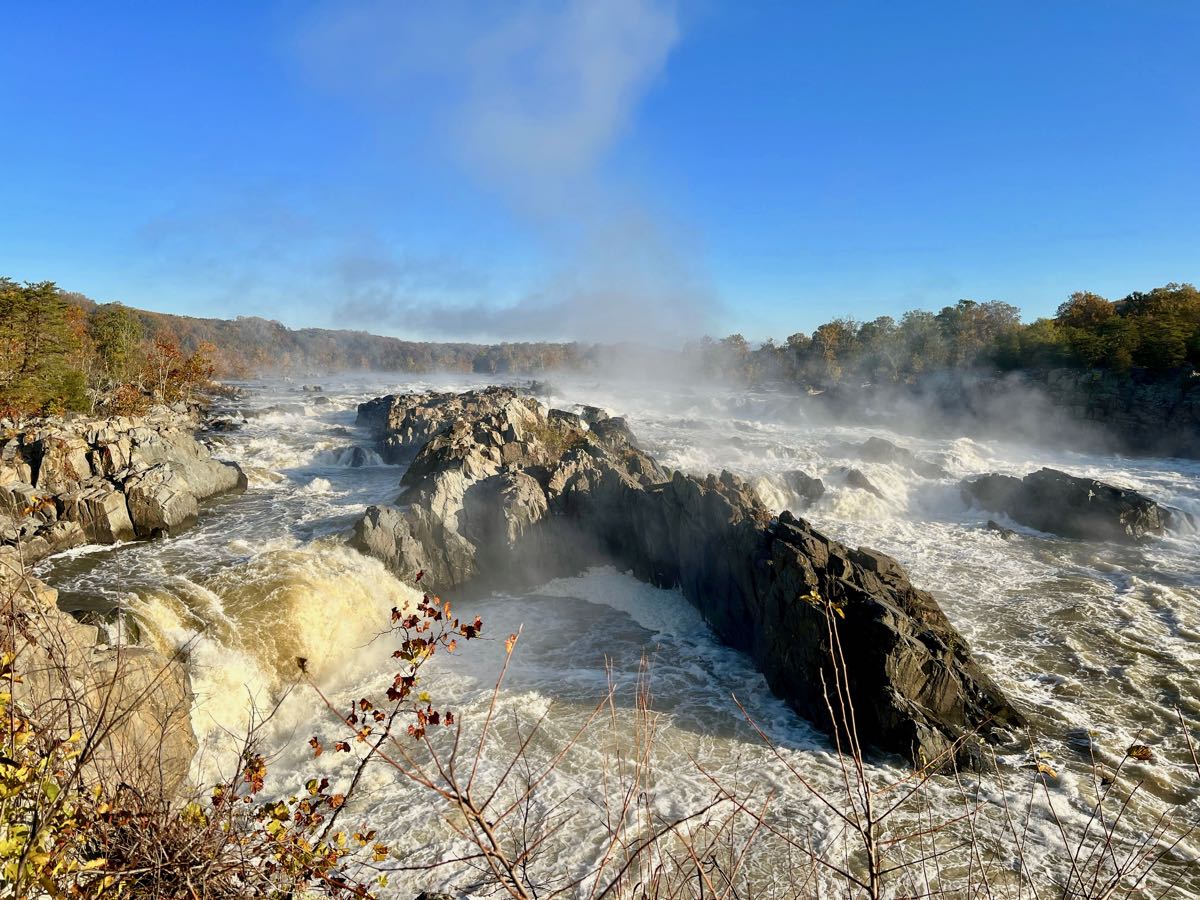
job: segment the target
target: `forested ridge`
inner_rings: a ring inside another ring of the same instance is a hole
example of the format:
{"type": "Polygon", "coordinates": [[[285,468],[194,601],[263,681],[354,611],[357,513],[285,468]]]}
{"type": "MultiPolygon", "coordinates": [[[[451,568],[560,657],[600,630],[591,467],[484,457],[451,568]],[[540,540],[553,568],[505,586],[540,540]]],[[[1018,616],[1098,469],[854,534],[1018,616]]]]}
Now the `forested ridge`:
{"type": "Polygon", "coordinates": [[[944,371],[999,370],[1099,369],[1125,374],[1138,370],[1150,378],[1187,368],[1200,368],[1200,293],[1194,285],[1173,283],[1145,292],[1135,292],[1115,302],[1090,292],[1076,292],[1060,305],[1055,316],[1022,324],[1018,308],[1005,302],[962,300],[935,313],[922,310],[908,311],[898,321],[887,315],[865,323],[841,317],[819,326],[812,334],[795,333],[782,342],[768,341],[754,348],[740,333],[717,340],[706,338],[685,348],[684,354],[698,360],[706,374],[751,382],[780,381],[821,387],[848,382],[870,383],[911,382],[928,373],[944,371]]]}
{"type": "Polygon", "coordinates": [[[1153,378],[1200,366],[1200,293],[1194,285],[1174,283],[1112,301],[1090,292],[1072,293],[1053,316],[1022,324],[1018,308],[1003,302],[962,300],[937,312],[909,311],[898,320],[886,315],[865,323],[838,317],[807,333],[754,345],[739,334],[688,343],[681,351],[557,342],[483,344],[419,342],[355,331],[293,329],[264,318],[204,319],[139,310],[116,303],[98,304],[82,294],[61,290],[53,282],[21,283],[0,276],[0,415],[72,410],[134,411],[150,402],[185,399],[208,378],[325,371],[465,372],[496,374],[598,369],[665,355],[672,369],[748,384],[780,384],[806,388],[859,383],[911,383],[932,372],[1073,369],[1096,369],[1153,378]]]}

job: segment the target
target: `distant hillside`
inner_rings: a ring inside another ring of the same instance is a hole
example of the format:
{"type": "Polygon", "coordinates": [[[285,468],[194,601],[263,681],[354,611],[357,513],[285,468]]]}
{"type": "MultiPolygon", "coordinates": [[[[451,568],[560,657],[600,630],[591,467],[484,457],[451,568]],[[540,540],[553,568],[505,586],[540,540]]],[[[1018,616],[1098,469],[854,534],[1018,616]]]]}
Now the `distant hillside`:
{"type": "MultiPolygon", "coordinates": [[[[192,352],[206,342],[217,348],[213,354],[218,376],[235,377],[275,372],[286,373],[310,371],[385,371],[408,372],[452,371],[487,373],[532,373],[555,369],[584,368],[594,361],[599,348],[576,343],[512,343],[492,344],[415,342],[357,331],[308,328],[293,330],[276,321],[255,317],[239,317],[229,320],[188,317],[134,309],[148,337],[172,336],[185,352],[192,352]]],[[[82,294],[64,293],[69,302],[90,312],[97,304],[82,294]]]]}

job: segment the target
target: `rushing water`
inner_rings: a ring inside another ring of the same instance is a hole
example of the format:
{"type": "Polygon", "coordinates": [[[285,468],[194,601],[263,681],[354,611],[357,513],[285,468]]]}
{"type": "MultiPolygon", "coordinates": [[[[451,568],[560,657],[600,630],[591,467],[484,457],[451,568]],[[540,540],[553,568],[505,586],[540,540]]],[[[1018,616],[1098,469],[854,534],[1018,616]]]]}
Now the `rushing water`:
{"type": "MultiPolygon", "coordinates": [[[[1200,463],[1173,459],[1128,459],[962,438],[925,438],[821,423],[802,398],[778,394],[656,388],[561,378],[543,399],[560,408],[588,402],[626,416],[643,446],[669,467],[702,474],[726,468],[751,480],[772,508],[795,507],[781,474],[795,468],[826,480],[827,494],[803,514],[833,538],[890,552],[907,567],[915,583],[932,590],[990,673],[1030,716],[1032,746],[1002,759],[1004,776],[968,785],[986,802],[980,823],[1004,869],[1019,865],[999,826],[1001,803],[1034,804],[1025,868],[1062,874],[1061,838],[1045,804],[1050,800],[1066,828],[1081,828],[1093,798],[1092,759],[1113,768],[1134,739],[1154,747],[1153,762],[1127,764],[1128,782],[1144,781],[1126,825],[1131,835],[1146,830],[1163,811],[1182,824],[1200,816],[1200,780],[1177,716],[1200,722],[1200,538],[1184,531],[1137,548],[1062,540],[1016,527],[1018,539],[1004,539],[958,496],[957,479],[988,471],[1022,474],[1047,465],[1136,488],[1168,504],[1200,515],[1200,463]],[[845,444],[885,436],[944,466],[952,477],[930,481],[894,465],[859,462],[845,444]],[[845,485],[845,466],[859,467],[884,495],[882,499],[845,485]],[[1040,759],[1059,773],[1044,782],[1023,766],[1040,759]]],[[[391,391],[474,386],[471,380],[335,376],[316,394],[283,380],[252,383],[237,411],[247,419],[242,430],[218,437],[217,455],[240,462],[250,477],[248,492],[207,505],[197,526],[171,541],[79,550],[46,562],[41,572],[71,609],[103,611],[129,638],[166,648],[187,647],[196,694],[193,724],[207,746],[193,768],[198,783],[215,777],[252,713],[282,704],[263,732],[276,755],[273,771],[289,785],[318,770],[337,776],[346,759],[310,757],[307,738],[339,739],[338,727],[304,688],[287,693],[295,656],[308,657],[315,678],[338,699],[378,690],[388,671],[387,649],[375,640],[391,607],[411,602],[418,594],[343,543],[348,527],[367,504],[394,501],[402,470],[351,448],[371,445],[354,423],[357,402],[391,391]]],[[[653,781],[644,801],[659,816],[677,816],[704,805],[714,793],[712,778],[757,792],[774,791],[778,828],[808,835],[819,852],[837,849],[836,817],[790,777],[784,763],[796,766],[819,788],[837,794],[841,771],[828,742],[774,698],[747,659],[715,642],[698,615],[677,593],[651,588],[615,571],[599,570],[514,597],[490,597],[461,611],[483,616],[489,636],[525,630],[498,705],[502,722],[524,722],[551,710],[536,751],[546,755],[565,742],[612,682],[617,685],[617,732],[636,730],[635,685],[645,658],[657,717],[653,781]],[[732,697],[778,746],[778,756],[763,745],[732,697]]],[[[599,854],[598,805],[608,743],[591,737],[567,758],[539,794],[543,811],[559,800],[578,811],[545,844],[551,870],[582,877],[599,854]]],[[[370,770],[357,809],[404,860],[426,862],[455,853],[446,810],[382,766],[370,770]]],[[[436,663],[433,685],[465,722],[479,722],[504,652],[495,639],[436,663]]],[[[751,860],[756,896],[770,896],[788,872],[784,849],[767,841],[751,860]]],[[[1182,877],[1176,896],[1200,889],[1193,867],[1200,842],[1188,837],[1174,850],[1165,871],[1182,877]]],[[[456,880],[445,870],[392,877],[396,897],[456,880]]],[[[516,739],[508,726],[500,729],[488,776],[494,778],[516,739]]],[[[927,788],[936,803],[962,806],[956,785],[940,782],[927,788]]],[[[902,778],[903,766],[882,761],[870,771],[879,780],[902,778]]]]}

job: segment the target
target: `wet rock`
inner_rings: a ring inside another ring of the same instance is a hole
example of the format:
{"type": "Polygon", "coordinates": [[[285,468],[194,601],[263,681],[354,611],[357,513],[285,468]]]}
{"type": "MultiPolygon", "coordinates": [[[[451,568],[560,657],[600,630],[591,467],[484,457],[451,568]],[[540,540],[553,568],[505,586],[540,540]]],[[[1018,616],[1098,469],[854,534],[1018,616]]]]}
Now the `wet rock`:
{"type": "Polygon", "coordinates": [[[908,469],[925,478],[938,479],[949,477],[949,473],[941,466],[921,459],[910,451],[878,437],[872,437],[858,447],[858,452],[863,461],[894,464],[908,469]]]}
{"type": "Polygon", "coordinates": [[[1018,533],[1011,529],[1005,527],[994,520],[988,519],[986,526],[987,530],[999,533],[1000,537],[1006,540],[1010,540],[1018,537],[1018,533]]]}
{"type": "Polygon", "coordinates": [[[960,486],[965,502],[988,510],[1006,513],[1014,520],[1037,530],[1074,538],[1126,542],[1137,542],[1163,533],[1171,522],[1171,511],[1142,494],[1092,479],[1074,476],[1048,467],[1022,478],[993,474],[963,481],[960,486]]]}
{"type": "Polygon", "coordinates": [[[820,478],[813,477],[800,470],[790,470],[784,472],[782,476],[785,483],[790,490],[803,501],[805,506],[817,502],[825,493],[825,486],[820,478]]]}
{"type": "MultiPolygon", "coordinates": [[[[833,731],[821,683],[834,684],[824,602],[834,604],[859,735],[865,743],[924,762],[956,756],[968,762],[973,731],[1022,724],[1020,715],[973,660],[968,647],[929,594],[913,587],[899,563],[883,554],[834,542],[788,511],[774,519],[749,485],[728,472],[701,478],[663,471],[651,457],[613,434],[603,439],[564,416],[547,416],[535,402],[517,400],[496,406],[468,393],[454,407],[488,410],[441,428],[420,449],[404,478],[406,508],[373,507],[355,526],[352,543],[409,579],[423,569],[430,590],[457,593],[537,582],[601,563],[614,563],[651,584],[679,589],[700,611],[720,639],[754,658],[773,690],[805,716],[833,731]]],[[[420,430],[407,411],[398,419],[410,435],[420,430]]],[[[429,401],[407,398],[406,411],[429,401]]]]}
{"type": "Polygon", "coordinates": [[[856,468],[845,468],[846,483],[849,487],[866,491],[881,499],[885,499],[884,494],[868,479],[866,475],[856,468]]]}
{"type": "Polygon", "coordinates": [[[338,455],[338,462],[352,468],[359,468],[371,465],[374,460],[373,454],[365,448],[358,446],[354,446],[347,449],[338,455]]]}

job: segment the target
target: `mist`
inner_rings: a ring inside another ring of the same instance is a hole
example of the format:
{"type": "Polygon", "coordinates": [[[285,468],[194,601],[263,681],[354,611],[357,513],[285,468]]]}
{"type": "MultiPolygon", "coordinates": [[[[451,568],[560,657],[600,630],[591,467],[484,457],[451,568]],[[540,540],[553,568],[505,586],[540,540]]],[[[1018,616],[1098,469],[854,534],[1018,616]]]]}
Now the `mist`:
{"type": "MultiPolygon", "coordinates": [[[[635,334],[674,344],[710,329],[720,305],[701,268],[702,239],[639,195],[638,188],[611,172],[610,157],[683,36],[683,25],[675,4],[664,0],[621,0],[601,4],[575,0],[562,4],[530,2],[484,9],[456,1],[427,8],[376,3],[322,8],[301,27],[294,40],[297,56],[315,83],[366,112],[386,133],[414,102],[424,110],[426,128],[400,131],[436,156],[453,160],[464,179],[502,204],[533,245],[534,267],[505,287],[490,279],[426,285],[384,241],[375,242],[372,255],[342,254],[319,280],[321,292],[331,298],[336,321],[407,334],[456,339],[538,339],[622,341],[635,334]]],[[[470,268],[451,245],[440,258],[470,268]]]]}

